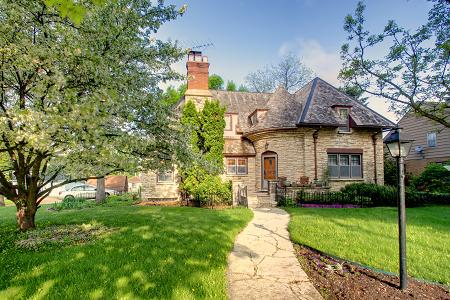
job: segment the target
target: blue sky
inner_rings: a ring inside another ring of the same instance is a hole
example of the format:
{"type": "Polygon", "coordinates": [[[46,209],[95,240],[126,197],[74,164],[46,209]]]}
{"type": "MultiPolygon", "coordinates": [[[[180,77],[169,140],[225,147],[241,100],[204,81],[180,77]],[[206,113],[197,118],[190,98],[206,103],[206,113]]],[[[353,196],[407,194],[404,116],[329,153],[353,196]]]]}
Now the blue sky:
{"type": "MultiPolygon", "coordinates": [[[[354,11],[357,1],[351,0],[338,1],[300,0],[258,1],[254,0],[242,1],[228,1],[194,0],[190,1],[166,0],[166,3],[181,6],[187,3],[187,10],[185,15],[176,20],[163,25],[158,33],[158,38],[177,40],[186,48],[200,44],[212,42],[215,46],[204,49],[203,53],[209,57],[210,65],[210,74],[215,73],[220,75],[226,80],[232,80],[239,84],[244,82],[245,77],[248,73],[277,62],[282,54],[291,51],[299,55],[305,64],[313,70],[316,75],[336,86],[341,85],[336,77],[341,65],[340,54],[340,47],[346,40],[346,35],[343,29],[344,16],[354,11]]],[[[431,4],[424,0],[365,0],[367,27],[373,33],[381,31],[389,19],[394,19],[403,27],[414,29],[425,23],[431,4]]],[[[369,105],[392,120],[396,120],[394,114],[389,112],[384,100],[372,98],[369,105]]],[[[185,74],[185,61],[181,61],[173,67],[178,71],[185,74]]]]}

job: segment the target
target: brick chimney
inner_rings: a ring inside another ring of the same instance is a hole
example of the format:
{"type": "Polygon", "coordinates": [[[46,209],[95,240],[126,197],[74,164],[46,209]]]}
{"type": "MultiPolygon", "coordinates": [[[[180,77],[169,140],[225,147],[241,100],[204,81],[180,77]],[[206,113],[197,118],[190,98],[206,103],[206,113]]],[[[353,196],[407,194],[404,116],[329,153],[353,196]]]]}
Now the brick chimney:
{"type": "Polygon", "coordinates": [[[188,59],[186,64],[187,72],[187,88],[186,95],[205,96],[212,96],[208,88],[209,64],[207,56],[202,55],[201,51],[190,51],[188,54],[188,59]]]}

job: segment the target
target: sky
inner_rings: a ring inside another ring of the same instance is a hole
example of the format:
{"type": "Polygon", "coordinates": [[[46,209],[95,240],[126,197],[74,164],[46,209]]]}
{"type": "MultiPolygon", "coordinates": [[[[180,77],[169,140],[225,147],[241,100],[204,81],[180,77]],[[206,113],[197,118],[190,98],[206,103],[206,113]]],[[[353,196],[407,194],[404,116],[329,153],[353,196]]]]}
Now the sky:
{"type": "MultiPolygon", "coordinates": [[[[210,64],[210,74],[219,74],[225,81],[232,80],[239,85],[245,82],[245,76],[253,71],[278,62],[283,54],[290,52],[297,54],[305,65],[312,69],[317,76],[336,86],[342,85],[337,78],[342,63],[340,57],[340,48],[346,41],[347,36],[343,28],[344,19],[347,14],[355,12],[357,0],[271,0],[249,0],[245,1],[229,0],[193,0],[189,1],[166,0],[166,4],[175,4],[178,8],[187,3],[187,11],[183,16],[162,26],[157,34],[158,39],[169,40],[177,40],[184,49],[211,43],[214,45],[200,49],[208,57],[210,64]]],[[[366,0],[366,28],[372,33],[381,32],[388,20],[392,19],[405,28],[415,29],[426,22],[428,12],[433,4],[424,0],[366,0]]],[[[395,122],[398,118],[394,113],[388,111],[388,105],[383,99],[371,97],[369,103],[370,107],[395,122]]],[[[185,58],[173,66],[179,73],[186,74],[185,58]]]]}

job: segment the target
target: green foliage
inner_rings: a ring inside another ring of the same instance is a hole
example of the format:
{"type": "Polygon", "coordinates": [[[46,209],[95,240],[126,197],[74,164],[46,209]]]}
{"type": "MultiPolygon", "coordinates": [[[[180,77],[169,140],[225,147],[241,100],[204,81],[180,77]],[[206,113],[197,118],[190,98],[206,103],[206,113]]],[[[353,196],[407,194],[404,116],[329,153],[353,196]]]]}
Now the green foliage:
{"type": "Polygon", "coordinates": [[[368,97],[362,97],[363,93],[364,95],[364,90],[362,90],[359,86],[355,85],[347,84],[342,87],[339,87],[339,90],[344,93],[351,97],[362,104],[366,106],[368,103],[368,97]]]}
{"type": "Polygon", "coordinates": [[[182,12],[176,10],[174,6],[159,2],[136,0],[106,1],[101,5],[90,5],[91,1],[51,0],[45,1],[18,1],[0,0],[0,96],[3,110],[0,116],[0,131],[2,135],[1,154],[8,153],[8,159],[16,176],[17,184],[0,171],[0,192],[28,212],[34,211],[37,200],[48,194],[54,186],[49,188],[46,181],[64,175],[75,181],[92,176],[101,176],[119,170],[135,172],[145,169],[160,168],[172,165],[175,159],[189,160],[189,154],[185,148],[185,134],[170,110],[162,104],[159,82],[181,78],[169,66],[180,59],[184,53],[176,43],[157,40],[154,35],[163,24],[180,16],[182,12]],[[86,6],[85,16],[78,25],[65,17],[72,9],[63,5],[72,3],[86,6]]]}
{"type": "Polygon", "coordinates": [[[165,106],[172,106],[176,104],[184,95],[186,91],[187,87],[187,84],[181,84],[177,89],[173,86],[169,86],[163,94],[162,97],[162,101],[165,106]]]}
{"type": "Polygon", "coordinates": [[[226,86],[226,90],[229,91],[236,91],[236,84],[232,81],[228,81],[226,86]]]}
{"type": "Polygon", "coordinates": [[[183,112],[181,118],[181,123],[191,129],[191,142],[194,153],[198,155],[197,161],[188,166],[181,167],[182,184],[181,185],[182,189],[194,197],[202,201],[211,201],[212,198],[217,202],[227,202],[231,200],[231,188],[228,183],[224,183],[219,176],[223,171],[223,156],[224,140],[223,133],[225,126],[224,114],[225,110],[218,101],[206,101],[201,111],[196,110],[195,105],[192,101],[188,101],[183,108],[183,112]]]}
{"type": "Polygon", "coordinates": [[[442,165],[434,163],[430,163],[424,170],[420,175],[412,180],[412,185],[419,191],[429,192],[434,193],[450,193],[450,171],[448,170],[442,165]]]}
{"type": "Polygon", "coordinates": [[[349,195],[369,197],[371,200],[370,206],[396,206],[397,202],[397,190],[395,187],[385,186],[369,183],[354,183],[345,186],[341,190],[342,193],[349,195]]]}
{"type": "Polygon", "coordinates": [[[238,89],[239,92],[249,92],[249,90],[246,86],[242,85],[240,85],[238,89]]]}
{"type": "Polygon", "coordinates": [[[448,113],[449,106],[446,100],[449,92],[450,78],[448,65],[450,52],[450,22],[447,0],[433,0],[433,5],[428,14],[428,21],[414,30],[402,28],[394,20],[388,21],[382,33],[372,34],[365,28],[366,19],[364,15],[365,7],[363,2],[358,2],[354,15],[349,15],[345,17],[344,29],[348,35],[347,39],[349,43],[344,44],[341,49],[341,57],[344,63],[339,76],[348,86],[355,86],[369,94],[382,97],[391,102],[391,109],[401,115],[408,111],[426,117],[450,128],[448,113]],[[378,56],[374,56],[367,53],[383,53],[378,56]]]}
{"type": "Polygon", "coordinates": [[[213,74],[209,76],[208,81],[208,88],[214,90],[223,90],[223,87],[224,81],[221,76],[220,76],[216,74],[213,74]]]}
{"type": "Polygon", "coordinates": [[[297,203],[290,197],[281,197],[277,202],[277,206],[280,207],[297,207],[297,203]]]}
{"type": "Polygon", "coordinates": [[[396,161],[391,157],[389,153],[385,153],[384,156],[384,183],[387,185],[396,187],[398,183],[398,173],[396,161]]]}

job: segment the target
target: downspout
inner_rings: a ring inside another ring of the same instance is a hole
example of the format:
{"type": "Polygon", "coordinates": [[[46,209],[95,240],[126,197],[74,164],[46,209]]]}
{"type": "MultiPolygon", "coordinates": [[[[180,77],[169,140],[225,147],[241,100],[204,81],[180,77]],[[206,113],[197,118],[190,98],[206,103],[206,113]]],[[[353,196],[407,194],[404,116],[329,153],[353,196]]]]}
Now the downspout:
{"type": "Polygon", "coordinates": [[[313,135],[314,151],[314,180],[317,181],[318,179],[318,175],[317,168],[318,170],[317,163],[317,147],[318,133],[320,129],[320,127],[314,131],[312,137],[313,135]]]}
{"type": "Polygon", "coordinates": [[[377,184],[378,184],[377,169],[377,152],[376,148],[377,144],[377,135],[381,132],[379,131],[375,131],[377,132],[373,133],[371,137],[372,137],[373,151],[374,169],[374,183],[377,184]]]}

